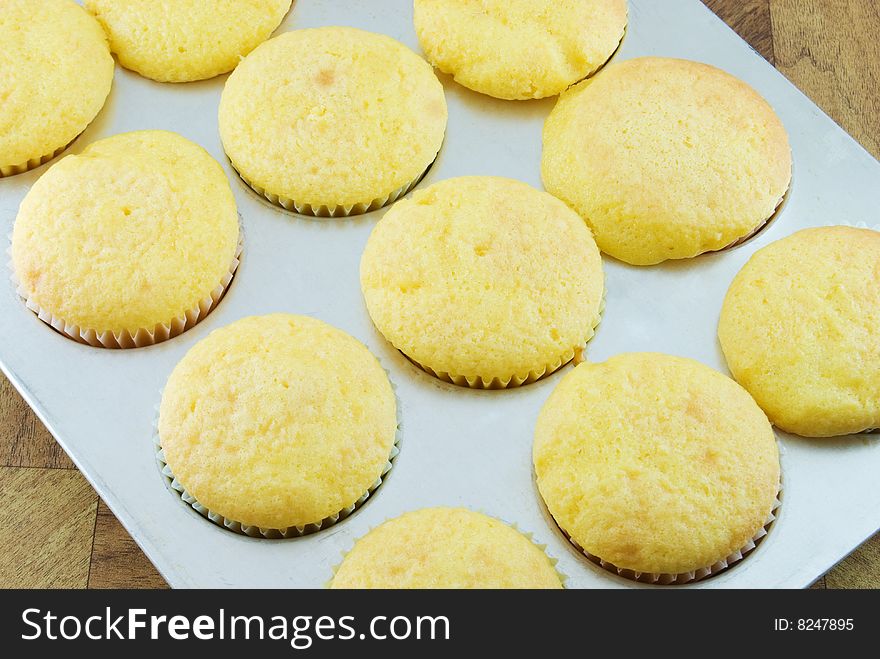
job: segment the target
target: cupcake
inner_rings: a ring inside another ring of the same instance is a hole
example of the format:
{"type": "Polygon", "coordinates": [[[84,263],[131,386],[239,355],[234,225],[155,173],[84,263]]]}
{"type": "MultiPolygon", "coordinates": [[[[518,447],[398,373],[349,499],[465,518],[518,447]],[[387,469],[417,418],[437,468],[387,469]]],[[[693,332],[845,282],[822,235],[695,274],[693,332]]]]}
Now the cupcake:
{"type": "Polygon", "coordinates": [[[284,314],[245,318],[214,332],[194,346],[173,370],[162,395],[158,423],[158,439],[166,472],[186,501],[215,521],[242,533],[272,537],[298,535],[325,527],[351,512],[380,484],[394,454],[397,427],[396,398],[385,372],[366,347],[344,332],[313,318],[284,314]]]}
{"type": "Polygon", "coordinates": [[[721,347],[734,378],[749,391],[775,425],[785,431],[809,437],[840,436],[880,427],[880,231],[837,226],[802,230],[757,251],[735,278],[724,300],[718,330],[721,347]]]}
{"type": "Polygon", "coordinates": [[[593,335],[603,303],[604,280],[600,254],[585,223],[559,200],[526,184],[507,179],[490,177],[463,177],[443,181],[418,192],[391,208],[374,228],[362,257],[360,269],[361,285],[370,317],[388,341],[425,370],[446,381],[478,388],[502,388],[531,382],[569,362],[593,335]]]}
{"type": "Polygon", "coordinates": [[[268,38],[281,22],[291,5],[291,0],[93,0],[85,0],[85,8],[94,14],[109,36],[111,49],[117,56],[121,65],[146,77],[162,82],[183,82],[206,79],[233,70],[243,57],[268,38]]]}
{"type": "Polygon", "coordinates": [[[114,65],[105,36],[99,24],[72,0],[4,0],[0,9],[0,143],[0,177],[21,173],[46,162],[66,148],[100,112],[111,89],[114,65]]]}
{"type": "Polygon", "coordinates": [[[245,59],[227,81],[220,103],[219,126],[223,145],[235,169],[254,190],[287,209],[318,216],[336,216],[367,212],[394,200],[414,186],[435,159],[443,139],[448,114],[443,89],[428,63],[392,38],[351,28],[328,27],[288,32],[266,42],[245,59]]]}
{"type": "Polygon", "coordinates": [[[767,418],[747,392],[727,377],[695,361],[653,353],[628,353],[601,363],[582,363],[561,381],[541,410],[536,427],[533,455],[537,484],[546,506],[562,531],[593,560],[623,576],[651,582],[680,583],[714,574],[742,557],[764,533],[775,508],[780,479],[779,457],[775,437],[767,418]]]}
{"type": "Polygon", "coordinates": [[[791,154],[785,129],[769,104],[745,83],[714,67],[690,61],[649,57],[612,64],[595,77],[564,92],[544,125],[542,172],[545,188],[579,212],[592,228],[601,251],[633,265],[651,265],[670,259],[683,259],[730,246],[753,234],[773,215],[788,188],[791,174],[791,154]]]}
{"type": "Polygon", "coordinates": [[[382,524],[357,541],[337,570],[329,587],[337,589],[557,589],[562,587],[559,575],[545,552],[525,535],[497,519],[460,508],[429,508],[407,513],[382,524]]]}
{"type": "Polygon", "coordinates": [[[414,0],[414,22],[421,46],[433,64],[465,87],[497,98],[514,100],[542,98],[559,94],[569,86],[593,73],[611,57],[622,39],[627,21],[627,0],[576,0],[565,2],[554,0],[486,0],[476,3],[470,0],[414,0]]]}
{"type": "Polygon", "coordinates": [[[21,204],[13,229],[11,257],[19,294],[40,318],[70,337],[95,346],[128,348],[148,345],[175,336],[205,317],[222,296],[239,261],[239,224],[235,201],[222,167],[200,147],[178,135],[163,131],[141,131],[114,136],[91,144],[78,156],[68,156],[53,166],[34,184],[21,204]]]}

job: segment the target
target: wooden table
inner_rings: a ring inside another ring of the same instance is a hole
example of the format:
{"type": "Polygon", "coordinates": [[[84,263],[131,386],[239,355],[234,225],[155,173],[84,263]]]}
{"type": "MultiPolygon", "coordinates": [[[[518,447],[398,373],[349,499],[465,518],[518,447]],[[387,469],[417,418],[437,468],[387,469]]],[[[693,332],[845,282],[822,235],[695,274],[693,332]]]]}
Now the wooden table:
{"type": "MultiPolygon", "coordinates": [[[[165,587],[164,581],[6,379],[0,376],[0,583],[0,587],[165,587]]],[[[794,82],[875,156],[880,158],[880,46],[876,36],[880,31],[880,4],[875,0],[703,0],[771,63],[794,82]]],[[[880,533],[816,583],[821,588],[880,587],[880,533]]]]}

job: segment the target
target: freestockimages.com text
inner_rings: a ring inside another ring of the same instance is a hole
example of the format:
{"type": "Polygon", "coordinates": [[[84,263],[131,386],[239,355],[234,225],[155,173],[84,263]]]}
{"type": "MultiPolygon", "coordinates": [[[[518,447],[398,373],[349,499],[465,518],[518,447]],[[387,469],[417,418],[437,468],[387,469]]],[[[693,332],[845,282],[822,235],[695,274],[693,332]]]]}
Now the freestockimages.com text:
{"type": "Polygon", "coordinates": [[[264,640],[287,641],[293,649],[309,649],[315,641],[348,640],[450,640],[450,622],[446,616],[374,616],[359,623],[354,616],[262,616],[228,615],[224,609],[219,609],[215,615],[199,615],[192,617],[184,615],[152,615],[144,608],[125,609],[123,613],[114,612],[107,606],[101,615],[59,615],[36,608],[27,608],[21,613],[24,630],[20,636],[24,640],[74,640],[82,638],[93,640],[153,640],[169,638],[175,640],[264,640]]]}

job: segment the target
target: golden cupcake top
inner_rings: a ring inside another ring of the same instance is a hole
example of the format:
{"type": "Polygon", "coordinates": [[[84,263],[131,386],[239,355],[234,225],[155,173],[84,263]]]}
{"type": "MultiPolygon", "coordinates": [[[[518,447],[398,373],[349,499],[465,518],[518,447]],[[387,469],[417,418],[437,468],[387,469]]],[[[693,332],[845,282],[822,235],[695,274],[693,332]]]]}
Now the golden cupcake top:
{"type": "Polygon", "coordinates": [[[562,379],[541,410],[536,427],[533,455],[538,488],[556,522],[583,550],[620,568],[644,573],[679,574],[709,567],[744,547],[760,531],[772,512],[779,484],[780,468],[775,435],[765,415],[745,390],[726,376],[690,359],[650,353],[630,353],[616,356],[603,363],[583,363],[562,379]]]}
{"type": "Polygon", "coordinates": [[[291,5],[291,0],[126,0],[85,0],[84,7],[96,16],[108,34],[112,51],[116,54],[121,65],[149,78],[162,82],[184,82],[209,78],[233,70],[241,59],[269,37],[281,22],[291,5]]]}
{"type": "Polygon", "coordinates": [[[429,508],[406,513],[375,528],[356,542],[339,567],[331,583],[333,589],[558,589],[562,587],[560,578],[547,554],[522,533],[495,518],[460,508],[429,508]]]}
{"type": "Polygon", "coordinates": [[[288,314],[245,318],[213,332],[191,349],[173,370],[162,395],[158,427],[159,438],[166,463],[182,486],[205,508],[245,526],[278,529],[315,524],[355,504],[386,470],[397,431],[396,399],[385,372],[365,346],[344,332],[316,319],[288,314]]]}
{"type": "Polygon", "coordinates": [[[758,93],[742,81],[709,65],[682,60],[646,57],[610,65],[599,74],[563,93],[544,125],[542,171],[545,187],[581,214],[594,231],[600,250],[616,258],[635,265],[651,265],[670,259],[689,258],[705,252],[722,249],[753,233],[771,217],[788,189],[791,173],[791,155],[786,131],[773,110],[758,93]]]}
{"type": "Polygon", "coordinates": [[[414,0],[414,23],[420,42],[430,61],[442,71],[453,75],[456,81],[468,88],[502,99],[532,99],[556,95],[598,69],[615,51],[623,36],[627,20],[627,0],[414,0]]]}
{"type": "Polygon", "coordinates": [[[144,131],[121,134],[92,143],[79,155],[67,156],[54,165],[35,183],[22,202],[15,222],[12,240],[12,261],[19,288],[30,304],[82,330],[134,332],[167,323],[200,305],[227,277],[238,247],[239,227],[235,201],[222,168],[204,149],[177,134],[163,131],[144,131]]]}
{"type": "Polygon", "coordinates": [[[3,0],[0,16],[0,176],[17,173],[37,164],[74,140],[88,125],[102,108],[111,88],[114,66],[105,35],[97,22],[72,0],[3,0]]]}
{"type": "Polygon", "coordinates": [[[329,27],[291,31],[267,41],[248,56],[228,79],[220,102],[219,125],[224,148],[242,177],[261,192],[312,207],[352,206],[386,198],[417,180],[434,160],[444,137],[447,112],[443,89],[427,62],[390,37],[352,28],[329,27]]]}
{"type": "Polygon", "coordinates": [[[805,229],[758,250],[733,280],[724,301],[717,334],[732,375],[751,393],[775,425],[788,432],[815,437],[843,435],[880,427],[880,232],[842,226],[805,229]]]}
{"type": "Polygon", "coordinates": [[[375,226],[361,259],[361,284],[369,313],[377,328],[393,345],[417,363],[446,379],[465,380],[473,386],[504,386],[529,381],[564,364],[591,338],[602,306],[604,279],[600,255],[588,228],[576,214],[552,196],[515,180],[491,177],[462,177],[439,182],[394,205],[375,226]]]}

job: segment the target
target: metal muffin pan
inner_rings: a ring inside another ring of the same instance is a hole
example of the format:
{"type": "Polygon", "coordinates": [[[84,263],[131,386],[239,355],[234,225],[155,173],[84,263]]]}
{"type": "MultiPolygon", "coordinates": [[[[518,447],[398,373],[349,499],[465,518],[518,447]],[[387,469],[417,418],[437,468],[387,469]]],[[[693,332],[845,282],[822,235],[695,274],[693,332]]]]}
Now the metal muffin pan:
{"type": "MultiPolygon", "coordinates": [[[[75,154],[94,140],[129,130],[158,128],[176,131],[205,147],[226,169],[243,219],[245,242],[241,265],[222,303],[198,326],[160,345],[130,350],[110,350],[81,345],[58,334],[27,310],[8,279],[0,292],[0,357],[1,367],[171,585],[177,587],[322,587],[353,541],[384,520],[416,508],[439,505],[465,506],[503,519],[532,534],[558,562],[570,588],[652,588],[610,574],[588,560],[567,541],[546,512],[535,487],[531,459],[533,429],[539,409],[571,365],[536,383],[503,391],[474,391],[438,381],[418,368],[390,346],[371,325],[360,292],[358,269],[362,249],[382,210],[354,218],[310,219],[273,207],[240,180],[223,153],[217,129],[217,108],[225,78],[179,85],[154,83],[118,67],[111,96],[98,118],[67,151],[75,154]],[[280,311],[312,315],[343,329],[365,343],[384,365],[397,388],[402,423],[400,453],[386,481],[358,511],[330,528],[308,536],[278,540],[251,538],[222,529],[203,518],[170,490],[157,465],[151,433],[159,393],[175,364],[199,339],[241,317],[280,311]]],[[[734,249],[643,269],[605,258],[608,306],[585,356],[595,362],[625,351],[657,351],[690,357],[727,373],[715,334],[722,299],[735,273],[758,248],[807,226],[880,221],[880,164],[697,0],[630,0],[630,24],[616,60],[648,55],[683,57],[719,66],[753,85],[777,109],[789,132],[794,154],[794,182],[782,211],[762,232],[734,249]]],[[[735,567],[684,588],[806,587],[880,527],[880,436],[861,435],[832,439],[805,439],[778,433],[782,452],[784,498],[778,519],[760,546],[735,567]]],[[[540,187],[541,130],[555,99],[513,103],[478,95],[441,74],[449,107],[448,133],[439,157],[418,188],[452,176],[479,174],[512,177],[540,187]]],[[[387,34],[420,51],[412,24],[412,0],[297,0],[278,32],[322,25],[349,25],[387,34]]],[[[48,165],[0,181],[0,217],[9,233],[22,198],[48,165]]]]}

